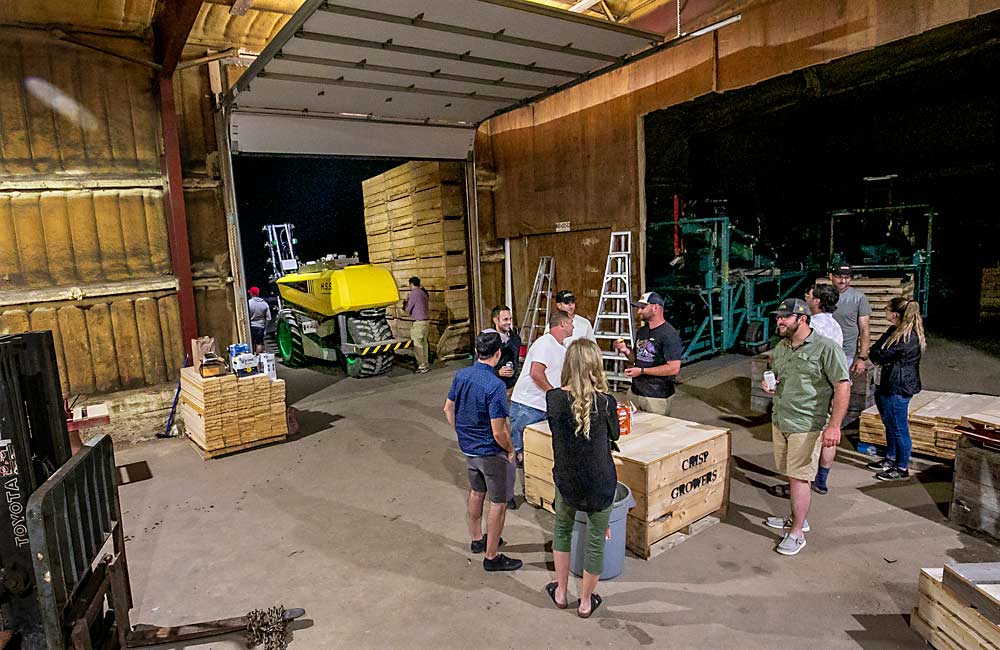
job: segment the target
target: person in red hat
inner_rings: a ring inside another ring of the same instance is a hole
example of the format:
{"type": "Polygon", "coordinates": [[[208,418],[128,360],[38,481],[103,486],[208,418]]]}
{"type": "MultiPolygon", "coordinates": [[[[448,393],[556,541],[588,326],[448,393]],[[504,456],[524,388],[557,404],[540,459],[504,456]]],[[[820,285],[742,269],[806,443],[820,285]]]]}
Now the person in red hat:
{"type": "Polygon", "coordinates": [[[266,327],[271,318],[270,308],[268,304],[264,299],[260,297],[260,291],[258,287],[254,286],[249,288],[250,298],[248,304],[248,308],[250,317],[251,335],[252,343],[257,354],[264,352],[264,340],[266,327]]]}

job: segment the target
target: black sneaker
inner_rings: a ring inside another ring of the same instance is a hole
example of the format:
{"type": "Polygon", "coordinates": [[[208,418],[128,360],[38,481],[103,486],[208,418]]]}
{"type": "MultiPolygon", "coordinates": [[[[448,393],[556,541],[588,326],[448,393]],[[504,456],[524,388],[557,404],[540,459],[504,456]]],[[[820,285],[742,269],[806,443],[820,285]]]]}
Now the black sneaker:
{"type": "Polygon", "coordinates": [[[520,507],[516,497],[510,499],[507,503],[507,510],[516,510],[520,507]]]}
{"type": "Polygon", "coordinates": [[[909,474],[907,469],[903,469],[892,467],[876,474],[875,478],[882,481],[889,481],[900,480],[908,478],[909,474]]]}
{"type": "Polygon", "coordinates": [[[867,469],[879,472],[885,471],[891,469],[894,465],[887,459],[883,458],[883,459],[869,463],[866,466],[867,469]]]}
{"type": "Polygon", "coordinates": [[[489,572],[496,571],[513,571],[521,568],[523,564],[521,560],[510,558],[503,554],[499,554],[493,559],[484,558],[483,563],[484,570],[489,572]]]}
{"type": "MultiPolygon", "coordinates": [[[[471,542],[470,547],[471,551],[476,554],[485,552],[487,545],[487,537],[485,534],[481,539],[477,540],[471,542]]],[[[503,546],[505,542],[502,536],[499,541],[498,547],[503,546]]]]}

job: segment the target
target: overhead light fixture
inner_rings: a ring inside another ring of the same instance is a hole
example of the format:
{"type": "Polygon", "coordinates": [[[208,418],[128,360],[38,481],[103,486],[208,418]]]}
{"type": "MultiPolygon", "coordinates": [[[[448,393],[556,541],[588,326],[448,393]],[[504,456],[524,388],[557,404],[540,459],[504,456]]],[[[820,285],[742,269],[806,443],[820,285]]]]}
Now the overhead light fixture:
{"type": "Polygon", "coordinates": [[[686,35],[692,37],[698,37],[715,31],[729,25],[740,21],[742,17],[741,13],[712,24],[686,35]]]}
{"type": "Polygon", "coordinates": [[[234,0],[229,13],[236,16],[244,16],[250,8],[254,0],[234,0]]]}
{"type": "Polygon", "coordinates": [[[582,0],[571,7],[568,10],[572,12],[577,12],[577,13],[586,11],[590,9],[594,6],[600,3],[600,0],[582,0]]]}

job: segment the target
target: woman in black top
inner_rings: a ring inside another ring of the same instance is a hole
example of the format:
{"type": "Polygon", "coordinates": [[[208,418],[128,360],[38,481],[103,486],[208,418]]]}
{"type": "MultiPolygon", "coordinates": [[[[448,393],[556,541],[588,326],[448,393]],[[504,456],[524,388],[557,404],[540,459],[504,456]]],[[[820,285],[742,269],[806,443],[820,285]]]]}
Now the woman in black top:
{"type": "Polygon", "coordinates": [[[919,368],[922,351],[926,348],[926,344],[919,304],[904,297],[897,297],[892,299],[886,308],[887,316],[892,326],[870,350],[870,360],[881,367],[881,375],[876,391],[876,404],[886,432],[886,455],[884,459],[868,464],[867,468],[878,471],[874,478],[885,481],[904,479],[908,477],[908,464],[912,446],[908,423],[908,408],[911,398],[922,390],[919,368]]]}
{"type": "Polygon", "coordinates": [[[605,539],[617,484],[616,470],[611,456],[612,442],[618,439],[620,434],[616,399],[609,394],[600,348],[590,339],[580,339],[573,342],[567,350],[561,378],[563,386],[546,392],[547,412],[552,438],[554,464],[553,477],[556,488],[554,507],[556,515],[553,534],[553,553],[557,579],[545,588],[558,608],[567,608],[571,538],[576,511],[587,512],[588,522],[586,557],[578,613],[579,617],[588,618],[603,600],[594,591],[602,571],[605,539]]]}

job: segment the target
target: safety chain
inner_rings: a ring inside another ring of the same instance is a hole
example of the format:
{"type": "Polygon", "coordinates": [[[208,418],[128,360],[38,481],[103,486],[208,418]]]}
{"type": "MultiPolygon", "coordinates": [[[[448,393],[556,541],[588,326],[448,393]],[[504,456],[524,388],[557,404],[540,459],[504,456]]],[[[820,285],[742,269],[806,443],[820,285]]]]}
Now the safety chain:
{"type": "Polygon", "coordinates": [[[247,614],[247,648],[253,648],[263,644],[264,650],[287,650],[286,623],[284,619],[285,609],[281,604],[265,610],[254,609],[247,614]]]}

